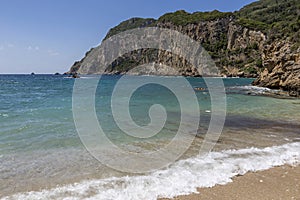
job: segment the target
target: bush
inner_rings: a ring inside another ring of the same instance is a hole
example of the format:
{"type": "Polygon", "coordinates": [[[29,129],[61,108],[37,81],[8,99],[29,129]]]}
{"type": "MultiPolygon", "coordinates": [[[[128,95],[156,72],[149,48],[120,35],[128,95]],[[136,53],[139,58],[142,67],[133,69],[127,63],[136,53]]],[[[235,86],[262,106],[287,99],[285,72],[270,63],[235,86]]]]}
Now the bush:
{"type": "Polygon", "coordinates": [[[168,13],[162,16],[158,19],[158,22],[166,23],[164,22],[170,22],[175,25],[181,25],[183,26],[189,24],[196,24],[202,21],[209,21],[218,19],[222,18],[226,18],[234,15],[230,12],[222,12],[215,10],[211,12],[197,12],[190,14],[183,10],[182,10],[172,13],[168,13]]]}
{"type": "Polygon", "coordinates": [[[263,62],[261,58],[256,61],[256,66],[260,68],[264,67],[263,66],[263,62]]]}
{"type": "Polygon", "coordinates": [[[237,22],[239,24],[242,26],[246,27],[250,29],[256,30],[260,30],[266,33],[268,30],[269,28],[270,30],[270,25],[267,24],[263,22],[257,21],[250,19],[243,18],[239,18],[237,22]]]}

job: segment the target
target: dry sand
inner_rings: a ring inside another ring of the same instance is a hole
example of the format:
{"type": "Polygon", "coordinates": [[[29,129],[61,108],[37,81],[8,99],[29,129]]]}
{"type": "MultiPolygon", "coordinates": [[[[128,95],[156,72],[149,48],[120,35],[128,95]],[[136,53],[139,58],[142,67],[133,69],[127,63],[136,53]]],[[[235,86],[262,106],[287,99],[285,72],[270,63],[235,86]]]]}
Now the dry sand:
{"type": "Polygon", "coordinates": [[[295,199],[300,200],[300,166],[296,167],[286,166],[278,167],[269,170],[252,173],[248,173],[243,176],[239,176],[234,178],[232,183],[225,185],[218,185],[214,187],[210,188],[202,188],[198,189],[199,194],[193,194],[185,196],[180,196],[173,199],[178,200],[272,200],[270,199],[279,200],[286,200],[295,199]]]}

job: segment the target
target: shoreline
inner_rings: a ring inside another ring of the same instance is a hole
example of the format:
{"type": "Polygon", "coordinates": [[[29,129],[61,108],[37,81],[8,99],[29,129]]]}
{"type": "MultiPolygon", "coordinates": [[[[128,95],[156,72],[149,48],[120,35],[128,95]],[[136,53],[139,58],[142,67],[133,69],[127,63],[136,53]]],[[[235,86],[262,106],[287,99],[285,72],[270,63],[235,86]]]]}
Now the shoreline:
{"type": "MultiPolygon", "coordinates": [[[[217,185],[211,188],[198,188],[198,194],[194,194],[179,196],[171,199],[176,200],[209,200],[244,199],[251,199],[255,200],[264,199],[300,199],[300,165],[296,166],[282,165],[284,166],[275,167],[264,171],[252,172],[246,173],[245,175],[241,176],[234,177],[232,182],[225,185],[217,185]]],[[[167,198],[162,198],[159,200],[170,200],[167,198]]]]}
{"type": "MultiPolygon", "coordinates": [[[[238,175],[231,178],[232,182],[225,181],[228,184],[222,185],[216,185],[209,188],[197,188],[198,194],[192,194],[180,196],[171,199],[180,200],[204,200],[209,199],[213,200],[242,199],[253,199],[257,200],[264,199],[300,199],[300,162],[296,165],[292,165],[287,164],[272,168],[263,171],[249,172],[243,175],[238,175]]],[[[1,197],[0,199],[20,199],[24,198],[28,199],[39,196],[44,198],[53,197],[59,198],[68,196],[68,194],[72,193],[80,199],[84,199],[91,196],[92,198],[93,196],[98,184],[103,190],[101,182],[94,182],[87,185],[87,190],[80,191],[83,185],[81,185],[89,182],[76,182],[78,183],[64,185],[60,185],[60,187],[53,187],[43,189],[33,188],[33,190],[27,192],[15,193],[1,197]],[[91,186],[92,190],[89,189],[91,186]]],[[[158,185],[161,188],[169,187],[163,182],[158,185]]],[[[168,200],[168,198],[157,198],[160,200],[168,200]]],[[[119,181],[125,181],[121,178],[119,181]]],[[[118,183],[118,182],[112,182],[112,184],[118,183]]],[[[91,179],[85,181],[93,180],[92,176],[91,179]]],[[[188,175],[192,177],[192,174],[188,175]]]]}

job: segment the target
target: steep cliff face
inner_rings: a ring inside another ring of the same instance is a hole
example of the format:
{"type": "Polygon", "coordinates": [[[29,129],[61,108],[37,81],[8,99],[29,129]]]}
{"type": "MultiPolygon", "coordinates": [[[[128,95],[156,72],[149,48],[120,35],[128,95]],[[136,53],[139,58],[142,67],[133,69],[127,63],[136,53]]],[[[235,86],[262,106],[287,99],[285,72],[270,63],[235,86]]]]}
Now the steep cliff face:
{"type": "Polygon", "coordinates": [[[261,54],[262,58],[262,70],[258,78],[252,83],[255,85],[288,91],[291,96],[300,96],[300,60],[299,62],[300,54],[300,0],[260,0],[244,7],[237,14],[239,18],[238,23],[256,30],[260,30],[268,35],[267,41],[262,48],[261,54]]]}
{"type": "Polygon", "coordinates": [[[291,96],[300,96],[300,48],[293,51],[292,48],[293,44],[288,41],[276,41],[271,44],[266,46],[262,54],[263,58],[263,66],[265,67],[264,71],[260,74],[259,78],[254,81],[254,85],[262,86],[276,89],[280,89],[288,91],[291,96]]]}
{"type": "MultiPolygon", "coordinates": [[[[105,39],[126,30],[141,27],[156,27],[172,29],[180,32],[199,42],[209,54],[220,71],[219,76],[226,76],[253,77],[257,78],[253,84],[271,88],[287,90],[291,96],[299,96],[300,80],[299,81],[300,71],[299,62],[300,52],[300,4],[299,0],[261,0],[246,6],[239,11],[232,13],[224,13],[217,11],[188,13],[184,11],[177,11],[173,13],[167,13],[156,20],[152,19],[133,18],[123,22],[109,31],[105,39]]],[[[155,49],[141,49],[121,56],[111,63],[104,73],[111,74],[127,73],[136,66],[151,63],[151,67],[147,69],[141,68],[137,71],[130,73],[139,74],[201,76],[202,74],[183,58],[177,55],[173,55],[169,52],[155,49]],[[167,70],[162,66],[169,66],[174,68],[174,70],[167,70]]],[[[75,63],[71,68],[69,73],[97,73],[96,66],[91,72],[81,71],[81,67],[88,65],[93,61],[93,65],[98,65],[93,60],[96,52],[95,48],[88,52],[82,60],[75,63]]]]}
{"type": "MultiPolygon", "coordinates": [[[[200,20],[196,23],[184,24],[186,25],[176,24],[171,21],[159,20],[155,22],[146,20],[142,23],[139,19],[138,24],[133,23],[136,19],[131,19],[125,22],[122,22],[120,26],[124,27],[124,24],[130,24],[130,28],[143,27],[147,24],[155,27],[172,29],[182,33],[197,41],[199,41],[215,62],[220,71],[219,75],[230,76],[237,76],[256,77],[261,69],[261,51],[265,41],[266,41],[266,37],[262,32],[252,30],[235,23],[236,21],[233,15],[227,15],[223,18],[217,18],[213,20],[207,21],[200,20]]],[[[193,76],[201,76],[194,67],[185,60],[176,55],[172,55],[171,53],[164,51],[152,49],[142,49],[139,51],[135,51],[124,55],[115,60],[104,73],[111,74],[128,73],[129,70],[141,64],[152,63],[154,68],[149,71],[145,70],[145,71],[140,70],[138,74],[149,74],[170,75],[174,75],[174,71],[162,70],[160,66],[170,66],[176,69],[176,75],[193,76]]],[[[74,64],[69,73],[79,72],[83,73],[80,69],[86,59],[89,58],[90,52],[88,52],[86,57],[74,64]]],[[[115,27],[107,34],[111,36],[119,32],[115,30],[124,30],[124,28],[115,27]]]]}

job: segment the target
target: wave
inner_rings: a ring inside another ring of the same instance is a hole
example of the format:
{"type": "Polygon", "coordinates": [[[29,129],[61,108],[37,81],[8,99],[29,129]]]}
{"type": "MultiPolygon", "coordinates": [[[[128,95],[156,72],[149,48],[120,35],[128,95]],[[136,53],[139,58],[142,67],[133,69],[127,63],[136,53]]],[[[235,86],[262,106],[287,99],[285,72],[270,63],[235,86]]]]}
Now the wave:
{"type": "Polygon", "coordinates": [[[157,171],[147,175],[133,176],[84,181],[70,185],[63,186],[55,188],[49,190],[35,191],[17,194],[3,198],[3,200],[16,199],[28,200],[39,199],[93,199],[122,200],[126,199],[135,200],[145,199],[150,200],[154,200],[160,197],[164,197],[171,198],[180,195],[184,195],[192,193],[197,193],[197,188],[202,187],[211,187],[220,184],[226,184],[232,181],[232,178],[238,175],[243,175],[248,172],[253,172],[270,169],[270,168],[287,164],[290,165],[296,165],[300,163],[300,142],[265,148],[264,149],[252,148],[236,150],[227,150],[220,152],[212,152],[204,156],[199,156],[179,161],[166,169],[157,171]]]}
{"type": "Polygon", "coordinates": [[[235,86],[230,88],[235,89],[240,89],[240,90],[252,92],[258,94],[265,94],[266,92],[277,91],[279,90],[272,90],[268,88],[264,87],[252,86],[235,86]]]}
{"type": "MultiPolygon", "coordinates": [[[[99,76],[80,76],[81,79],[92,79],[99,78],[99,76]]],[[[72,77],[62,77],[65,79],[75,79],[72,77]]]]}
{"type": "Polygon", "coordinates": [[[0,113],[0,116],[5,117],[9,117],[9,115],[5,113],[0,113]]]}

